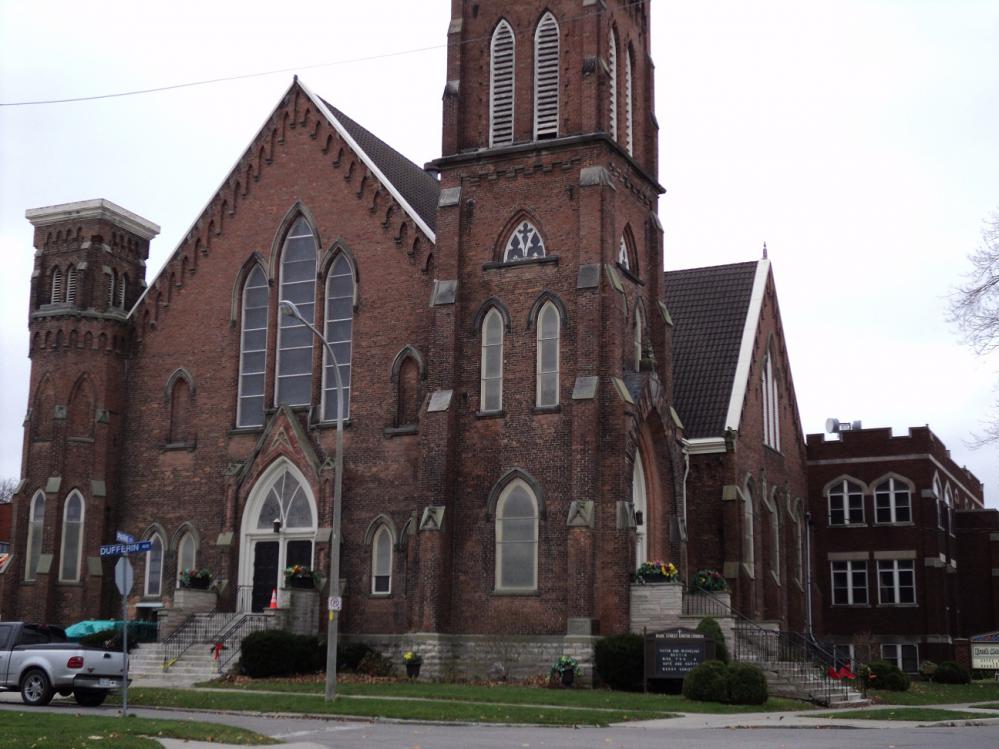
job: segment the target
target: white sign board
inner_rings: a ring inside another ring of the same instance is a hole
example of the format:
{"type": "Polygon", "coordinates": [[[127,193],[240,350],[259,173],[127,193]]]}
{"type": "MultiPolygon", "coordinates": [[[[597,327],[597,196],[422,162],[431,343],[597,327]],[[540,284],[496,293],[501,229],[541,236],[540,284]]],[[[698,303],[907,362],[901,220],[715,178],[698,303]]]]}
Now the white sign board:
{"type": "Polygon", "coordinates": [[[342,597],[330,597],[328,600],[328,610],[338,612],[342,610],[342,597]]]}
{"type": "Polygon", "coordinates": [[[999,642],[983,643],[976,643],[972,642],[971,647],[972,670],[999,670],[999,642]]]}
{"type": "Polygon", "coordinates": [[[126,596],[132,589],[134,582],[133,568],[129,560],[125,557],[120,557],[115,566],[115,581],[118,591],[122,596],[126,596]]]}

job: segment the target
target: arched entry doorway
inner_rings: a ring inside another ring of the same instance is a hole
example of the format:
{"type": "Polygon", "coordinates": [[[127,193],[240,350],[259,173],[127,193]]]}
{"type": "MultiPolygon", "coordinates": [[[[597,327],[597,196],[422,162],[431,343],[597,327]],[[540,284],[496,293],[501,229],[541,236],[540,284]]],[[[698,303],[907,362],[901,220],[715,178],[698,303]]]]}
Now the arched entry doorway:
{"type": "Polygon", "coordinates": [[[286,567],[297,564],[312,568],[313,564],[317,514],[315,500],[307,481],[298,469],[288,461],[282,460],[272,465],[261,477],[251,491],[242,520],[240,562],[239,610],[261,611],[269,605],[272,593],[283,586],[283,572],[286,567]]]}

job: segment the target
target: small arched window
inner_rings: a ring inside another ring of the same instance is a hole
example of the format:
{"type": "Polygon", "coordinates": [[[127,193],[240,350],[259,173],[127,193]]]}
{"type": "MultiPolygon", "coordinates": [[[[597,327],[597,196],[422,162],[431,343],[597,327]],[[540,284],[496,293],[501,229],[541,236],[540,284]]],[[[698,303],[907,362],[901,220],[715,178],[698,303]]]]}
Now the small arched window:
{"type": "Polygon", "coordinates": [[[515,51],[515,40],[512,28],[506,20],[501,20],[494,31],[491,42],[490,79],[489,142],[490,147],[509,145],[513,143],[514,135],[515,51]]]}
{"type": "Polygon", "coordinates": [[[776,450],[780,451],[779,410],[778,388],[774,372],[774,358],[768,349],[762,368],[762,393],[764,432],[764,444],[776,450]]]}
{"type": "Polygon", "coordinates": [[[633,56],[629,47],[626,56],[625,79],[625,143],[628,154],[634,156],[633,110],[633,56]]]}
{"type": "Polygon", "coordinates": [[[51,287],[50,302],[54,304],[64,302],[64,291],[63,274],[61,269],[57,267],[52,270],[50,289],[51,287]]]}
{"type": "MultiPolygon", "coordinates": [[[[351,375],[354,300],[355,294],[353,269],[347,257],[341,253],[332,264],[326,283],[326,337],[335,354],[343,389],[343,418],[348,418],[350,413],[351,375]]],[[[323,420],[332,421],[337,418],[338,396],[336,377],[333,363],[328,354],[324,349],[323,406],[323,420]]]]}
{"type": "Polygon", "coordinates": [[[631,263],[627,244],[624,236],[622,235],[619,245],[618,264],[626,270],[631,270],[631,263]]]}
{"type": "Polygon", "coordinates": [[[525,482],[516,479],[506,487],[498,500],[496,516],[496,590],[535,590],[537,585],[538,513],[536,497],[525,482]]]}
{"type": "Polygon", "coordinates": [[[633,354],[634,358],[634,371],[639,373],[641,366],[644,332],[643,329],[643,318],[641,308],[636,305],[634,319],[634,350],[633,354]]]}
{"type": "Polygon", "coordinates": [[[194,440],[190,422],[191,410],[191,390],[187,378],[178,375],[171,389],[170,400],[170,414],[168,444],[191,444],[194,440]]]}
{"type": "Polygon", "coordinates": [[[144,589],[144,597],[160,597],[162,589],[163,554],[164,545],[162,538],[159,533],[154,533],[149,539],[152,545],[150,550],[145,554],[146,558],[144,589]]]}
{"type": "Polygon", "coordinates": [[[237,418],[237,427],[263,426],[264,421],[264,397],[269,299],[269,286],[263,269],[256,265],[248,277],[243,291],[241,325],[241,350],[237,418]]]}
{"type": "Polygon", "coordinates": [[[617,74],[617,45],[616,34],[612,28],[609,35],[608,60],[608,78],[609,82],[608,91],[608,107],[609,129],[610,135],[616,141],[618,137],[617,74]]]}
{"type": "Polygon", "coordinates": [[[552,407],[559,405],[559,380],[560,316],[558,310],[550,300],[542,306],[537,321],[537,361],[536,406],[541,407],[552,407]]]}
{"type": "Polygon", "coordinates": [[[482,340],[481,359],[481,379],[480,396],[481,410],[485,412],[493,412],[502,410],[503,368],[503,318],[499,311],[494,307],[486,315],[482,324],[481,335],[482,340]]]}
{"type": "Polygon", "coordinates": [[[78,270],[75,266],[71,265],[67,270],[66,279],[66,304],[75,304],[77,300],[78,270]]]}
{"type": "Polygon", "coordinates": [[[25,580],[32,580],[36,579],[42,547],[45,507],[45,495],[40,491],[33,496],[29,511],[29,524],[27,542],[25,580]]]}
{"type": "Polygon", "coordinates": [[[907,523],[912,522],[911,505],[911,493],[908,485],[896,478],[891,477],[875,486],[875,523],[882,524],[907,523]]]}
{"type": "Polygon", "coordinates": [[[535,258],[546,257],[546,248],[542,237],[534,225],[527,221],[523,221],[510,235],[504,249],[504,262],[512,262],[535,258]]]}
{"type": "Polygon", "coordinates": [[[546,12],[537,26],[534,42],[534,139],[558,137],[559,125],[559,90],[560,44],[558,23],[551,12],[546,12]]]}
{"type": "Polygon", "coordinates": [[[391,593],[391,585],[393,554],[392,548],[393,544],[393,539],[388,527],[382,525],[374,535],[372,545],[372,582],[371,593],[379,595],[387,595],[391,593]]]}
{"type": "MultiPolygon", "coordinates": [[[[276,393],[276,403],[291,405],[309,405],[312,397],[312,374],[313,334],[309,328],[291,315],[281,315],[278,336],[278,351],[276,393]]],[[[312,324],[315,320],[316,242],[312,229],[303,217],[299,217],[294,223],[285,240],[281,259],[280,300],[294,303],[305,320],[312,324]]]]}
{"type": "Polygon", "coordinates": [[[75,582],[79,580],[80,576],[83,531],[84,527],[84,501],[79,492],[75,491],[70,494],[65,503],[64,510],[61,551],[60,580],[67,582],[75,582]]]}
{"type": "Polygon", "coordinates": [[[771,498],[771,502],[768,507],[770,524],[771,542],[771,552],[770,556],[771,566],[771,571],[778,584],[781,579],[780,569],[781,537],[779,513],[779,499],[775,491],[771,498]]]}
{"type": "Polygon", "coordinates": [[[183,535],[178,545],[177,554],[177,572],[178,578],[186,571],[196,570],[196,563],[197,545],[195,537],[192,533],[188,532],[183,535]]]}
{"type": "Polygon", "coordinates": [[[863,487],[844,478],[832,485],[828,491],[829,515],[829,525],[855,525],[864,523],[864,500],[863,487]]]}
{"type": "Polygon", "coordinates": [[[422,404],[419,367],[416,361],[412,356],[408,356],[403,362],[399,369],[397,386],[398,390],[398,400],[397,407],[398,421],[397,426],[417,425],[419,418],[419,412],[422,404]]]}
{"type": "Polygon", "coordinates": [[[750,572],[750,574],[754,574],[755,554],[754,511],[754,507],[751,487],[747,486],[743,500],[743,531],[742,535],[743,545],[743,562],[750,572]]]}

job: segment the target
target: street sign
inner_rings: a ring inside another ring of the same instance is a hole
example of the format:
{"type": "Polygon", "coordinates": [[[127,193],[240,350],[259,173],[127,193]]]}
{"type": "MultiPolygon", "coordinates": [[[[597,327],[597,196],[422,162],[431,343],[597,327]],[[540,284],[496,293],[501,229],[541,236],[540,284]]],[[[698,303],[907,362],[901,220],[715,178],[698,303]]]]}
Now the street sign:
{"type": "Polygon", "coordinates": [[[115,569],[115,582],[119,593],[123,596],[127,596],[134,584],[134,575],[132,566],[129,560],[125,557],[121,557],[116,564],[115,569]]]}
{"type": "Polygon", "coordinates": [[[329,597],[328,602],[328,611],[338,612],[342,610],[342,597],[329,597]]]}
{"type": "Polygon", "coordinates": [[[132,553],[141,553],[150,551],[152,547],[152,541],[143,541],[134,543],[123,543],[104,545],[100,545],[100,557],[123,556],[132,553]]]}
{"type": "Polygon", "coordinates": [[[120,531],[116,531],[116,541],[120,543],[127,544],[135,543],[135,540],[133,536],[129,534],[120,531]]]}

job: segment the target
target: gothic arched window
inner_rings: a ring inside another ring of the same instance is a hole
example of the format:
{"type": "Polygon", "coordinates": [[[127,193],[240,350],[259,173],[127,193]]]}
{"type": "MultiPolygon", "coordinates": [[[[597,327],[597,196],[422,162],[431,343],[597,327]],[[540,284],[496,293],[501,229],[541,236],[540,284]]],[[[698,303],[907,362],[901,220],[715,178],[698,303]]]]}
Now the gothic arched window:
{"type": "Polygon", "coordinates": [[[264,421],[264,396],[268,317],[269,307],[269,287],[263,268],[255,266],[246,281],[243,292],[241,322],[241,350],[237,418],[237,427],[263,426],[264,421]]]}
{"type": "Polygon", "coordinates": [[[40,491],[33,496],[29,511],[29,523],[27,543],[25,580],[36,580],[42,546],[45,506],[45,495],[40,491]]]}
{"type": "Polygon", "coordinates": [[[146,561],[144,592],[145,597],[160,597],[162,589],[163,554],[164,545],[163,540],[159,533],[154,533],[148,540],[152,543],[151,550],[145,553],[146,561]]]}
{"type": "Polygon", "coordinates": [[[182,376],[178,376],[174,382],[170,394],[170,400],[168,444],[188,444],[194,442],[191,426],[191,389],[188,380],[182,376]]]}
{"type": "Polygon", "coordinates": [[[776,450],[780,451],[779,416],[778,388],[774,374],[773,357],[768,349],[763,365],[762,380],[762,392],[764,431],[764,441],[766,445],[776,450]]]}
{"type": "Polygon", "coordinates": [[[67,499],[64,508],[61,551],[60,560],[60,581],[69,582],[79,581],[80,573],[84,519],[84,501],[79,492],[73,491],[67,499]]]}
{"type": "Polygon", "coordinates": [[[104,272],[105,284],[106,298],[105,300],[107,309],[112,309],[115,305],[115,274],[113,270],[107,270],[104,272]]]}
{"type": "Polygon", "coordinates": [[[391,583],[393,554],[392,550],[393,542],[391,532],[387,526],[382,525],[375,534],[372,543],[372,578],[371,594],[377,594],[386,595],[391,593],[391,583]]]}
{"type": "Polygon", "coordinates": [[[537,500],[527,483],[516,479],[506,487],[497,502],[496,521],[496,576],[495,585],[497,590],[533,590],[537,589],[538,517],[537,500]]]}
{"type": "Polygon", "coordinates": [[[560,316],[558,310],[550,300],[542,306],[537,321],[537,363],[536,406],[541,407],[551,407],[559,404],[559,360],[560,338],[560,316]]]}
{"type": "Polygon", "coordinates": [[[634,339],[633,343],[634,347],[633,357],[634,371],[639,373],[641,366],[642,352],[644,331],[643,330],[643,318],[641,308],[636,305],[634,319],[634,339]]]}
{"type": "MultiPolygon", "coordinates": [[[[354,299],[354,273],[348,258],[341,253],[334,261],[328,274],[326,286],[326,337],[336,356],[343,388],[343,419],[349,418],[350,410],[352,346],[354,299]]],[[[329,353],[324,351],[323,408],[323,420],[330,421],[336,420],[338,395],[336,379],[329,353]]]]}
{"type": "Polygon", "coordinates": [[[636,568],[645,562],[649,560],[648,551],[648,512],[647,489],[643,462],[640,451],[636,448],[633,466],[632,485],[632,501],[636,519],[636,544],[635,548],[636,568]]]}
{"type": "Polygon", "coordinates": [[[546,257],[546,250],[543,238],[534,225],[527,221],[518,222],[517,228],[511,233],[505,246],[503,258],[503,262],[512,262],[534,258],[546,257]]]}
{"type": "Polygon", "coordinates": [[[183,572],[196,569],[197,542],[194,536],[190,531],[183,535],[177,547],[177,571],[178,579],[183,572]]]}
{"type": "Polygon", "coordinates": [[[847,479],[838,480],[828,489],[829,525],[855,525],[864,523],[864,489],[856,483],[847,479]]]}
{"type": "Polygon", "coordinates": [[[480,409],[484,412],[493,412],[502,410],[503,344],[503,317],[494,306],[486,315],[482,324],[480,409]]]}
{"type": "Polygon", "coordinates": [[[874,491],[875,497],[875,522],[879,524],[908,523],[912,521],[911,506],[911,494],[910,487],[904,482],[898,478],[890,477],[876,486],[874,491]]]}
{"type": "Polygon", "coordinates": [[[506,20],[501,20],[494,31],[491,43],[489,121],[489,147],[509,145],[514,141],[515,40],[512,28],[506,20]]]}
{"type": "MultiPolygon", "coordinates": [[[[298,405],[309,405],[312,395],[312,376],[313,332],[292,315],[281,315],[278,336],[278,347],[276,397],[277,404],[298,405]]],[[[316,242],[312,229],[304,218],[299,217],[294,223],[285,240],[281,259],[280,300],[294,302],[305,321],[315,323],[316,242]]]]}
{"type": "Polygon", "coordinates": [[[559,128],[559,90],[560,44],[558,23],[552,13],[547,11],[538,24],[535,34],[534,45],[534,139],[557,137],[559,128]]]}
{"type": "Polygon", "coordinates": [[[399,369],[397,388],[397,426],[417,425],[419,419],[419,413],[422,403],[420,383],[421,378],[418,364],[412,356],[408,356],[403,362],[399,369]]]}
{"type": "Polygon", "coordinates": [[[751,487],[747,486],[745,494],[743,498],[743,531],[742,535],[743,549],[743,561],[750,572],[750,574],[754,574],[755,552],[754,513],[754,507],[751,487]]]}

